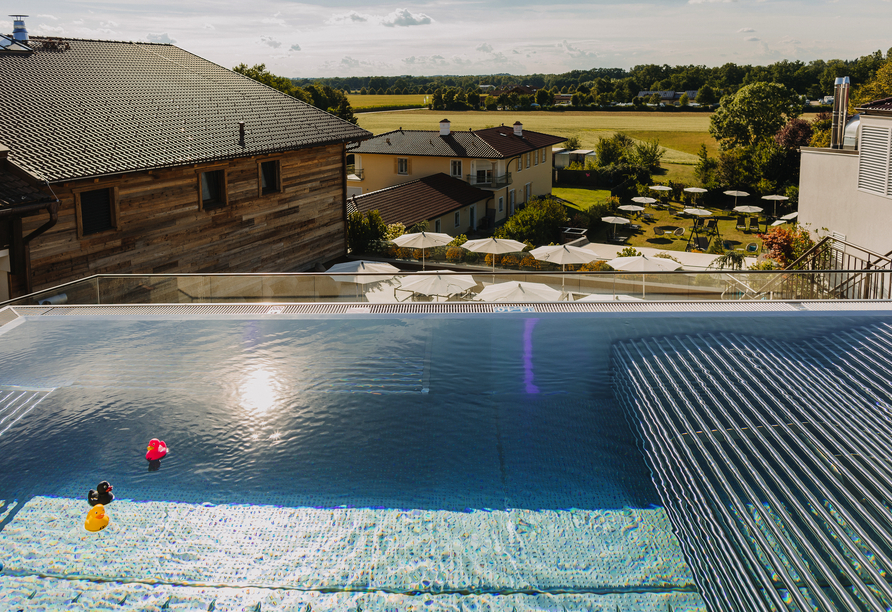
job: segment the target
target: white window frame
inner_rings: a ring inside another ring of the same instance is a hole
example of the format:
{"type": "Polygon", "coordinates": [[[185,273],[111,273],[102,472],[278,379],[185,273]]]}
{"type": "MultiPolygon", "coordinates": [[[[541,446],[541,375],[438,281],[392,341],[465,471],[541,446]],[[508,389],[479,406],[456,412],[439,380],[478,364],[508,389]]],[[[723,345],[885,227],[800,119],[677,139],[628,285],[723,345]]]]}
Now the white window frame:
{"type": "Polygon", "coordinates": [[[408,175],[408,158],[397,158],[397,173],[401,175],[408,175]]]}
{"type": "Polygon", "coordinates": [[[546,163],[547,161],[547,152],[546,154],[547,149],[543,148],[541,151],[541,163],[546,163]]]}
{"type": "Polygon", "coordinates": [[[455,228],[459,228],[461,223],[460,218],[461,220],[461,211],[456,211],[454,214],[454,226],[455,228]]]}
{"type": "Polygon", "coordinates": [[[518,157],[517,160],[517,166],[516,170],[519,174],[522,171],[523,167],[523,162],[522,157],[518,157]]]}
{"type": "Polygon", "coordinates": [[[462,160],[451,160],[450,169],[450,176],[457,178],[462,178],[462,160]],[[456,174],[456,165],[459,171],[456,174]]]}

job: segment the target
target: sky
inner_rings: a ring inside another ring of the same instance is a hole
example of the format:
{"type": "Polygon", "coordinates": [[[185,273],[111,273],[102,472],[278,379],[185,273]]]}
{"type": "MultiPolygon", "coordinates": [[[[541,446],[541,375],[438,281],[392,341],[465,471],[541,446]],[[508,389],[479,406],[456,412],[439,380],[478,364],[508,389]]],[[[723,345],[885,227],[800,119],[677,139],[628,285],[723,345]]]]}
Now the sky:
{"type": "MultiPolygon", "coordinates": [[[[573,69],[626,68],[649,63],[676,65],[769,64],[780,60],[851,59],[892,47],[892,0],[651,0],[647,1],[449,0],[391,4],[345,0],[255,0],[235,4],[205,0],[111,1],[45,0],[3,0],[8,13],[27,12],[26,27],[31,35],[170,43],[226,67],[263,63],[275,74],[292,77],[562,73],[573,69]]],[[[10,18],[1,32],[12,32],[10,18]]]]}

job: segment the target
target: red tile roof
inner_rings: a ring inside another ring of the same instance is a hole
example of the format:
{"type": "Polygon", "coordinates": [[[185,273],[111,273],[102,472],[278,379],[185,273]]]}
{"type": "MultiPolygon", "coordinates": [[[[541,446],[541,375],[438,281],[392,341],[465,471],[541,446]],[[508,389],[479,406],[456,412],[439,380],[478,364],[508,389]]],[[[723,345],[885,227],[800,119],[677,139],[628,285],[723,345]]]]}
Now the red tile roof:
{"type": "Polygon", "coordinates": [[[862,105],[856,110],[888,112],[892,110],[892,97],[874,101],[862,105]]]}
{"type": "Polygon", "coordinates": [[[352,197],[350,201],[360,212],[367,213],[373,210],[378,210],[386,224],[401,223],[408,227],[416,223],[446,214],[464,207],[491,198],[491,193],[472,186],[465,182],[442,173],[438,173],[424,178],[376,191],[352,197]]]}

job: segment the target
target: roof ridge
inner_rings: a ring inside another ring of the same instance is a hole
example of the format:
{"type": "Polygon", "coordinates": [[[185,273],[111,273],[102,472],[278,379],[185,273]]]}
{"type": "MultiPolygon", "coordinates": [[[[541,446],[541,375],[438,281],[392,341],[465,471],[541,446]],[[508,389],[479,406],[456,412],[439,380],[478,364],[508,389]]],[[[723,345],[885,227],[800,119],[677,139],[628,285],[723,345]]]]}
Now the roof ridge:
{"type": "MultiPolygon", "coordinates": [[[[90,42],[110,43],[119,44],[140,44],[160,46],[171,47],[175,47],[176,45],[172,43],[160,43],[147,41],[131,40],[116,40],[100,39],[78,38],[59,36],[29,36],[29,39],[34,40],[56,40],[67,41],[90,42]]],[[[182,48],[176,47],[182,50],[182,48]]]]}
{"type": "Polygon", "coordinates": [[[425,178],[432,176],[436,176],[436,174],[445,174],[441,172],[433,175],[430,175],[401,183],[387,187],[373,191],[367,192],[363,194],[355,194],[349,199],[357,199],[362,198],[369,195],[378,194],[382,192],[392,190],[398,187],[402,187],[404,186],[422,181],[425,178]]]}

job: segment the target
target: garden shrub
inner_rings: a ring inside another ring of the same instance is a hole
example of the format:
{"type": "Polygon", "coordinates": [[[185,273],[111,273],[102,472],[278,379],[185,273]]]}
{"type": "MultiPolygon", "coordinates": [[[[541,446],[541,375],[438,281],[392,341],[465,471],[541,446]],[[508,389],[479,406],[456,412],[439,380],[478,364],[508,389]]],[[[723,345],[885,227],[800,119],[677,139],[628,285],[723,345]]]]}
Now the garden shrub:
{"type": "Polygon", "coordinates": [[[447,249],[446,254],[446,259],[451,262],[461,262],[464,256],[465,250],[460,247],[456,246],[452,246],[447,249]]]}
{"type": "Polygon", "coordinates": [[[533,270],[540,270],[540,262],[531,255],[527,254],[520,261],[520,267],[524,269],[533,270]]]}
{"type": "Polygon", "coordinates": [[[501,267],[512,268],[517,268],[519,265],[519,261],[517,257],[511,254],[507,254],[502,257],[501,262],[501,267]]]}

